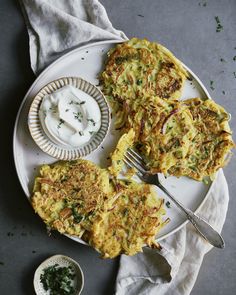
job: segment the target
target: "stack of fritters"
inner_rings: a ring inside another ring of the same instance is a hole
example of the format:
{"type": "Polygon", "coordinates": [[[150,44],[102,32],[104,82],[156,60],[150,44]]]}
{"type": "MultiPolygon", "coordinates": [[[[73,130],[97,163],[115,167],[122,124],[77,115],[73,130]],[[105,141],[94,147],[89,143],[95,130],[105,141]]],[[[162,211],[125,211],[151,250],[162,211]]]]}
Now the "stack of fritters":
{"type": "Polygon", "coordinates": [[[234,146],[230,129],[228,123],[229,117],[223,108],[210,100],[202,100],[198,98],[189,99],[185,101],[178,101],[181,95],[181,90],[184,84],[187,74],[180,62],[166,49],[162,45],[135,38],[117,46],[108,53],[108,59],[104,70],[101,74],[101,86],[109,101],[116,116],[116,127],[128,132],[132,128],[135,133],[136,148],[146,159],[151,172],[155,173],[159,172],[179,176],[187,176],[201,181],[205,176],[213,177],[219,168],[224,166],[226,157],[234,146]]]}

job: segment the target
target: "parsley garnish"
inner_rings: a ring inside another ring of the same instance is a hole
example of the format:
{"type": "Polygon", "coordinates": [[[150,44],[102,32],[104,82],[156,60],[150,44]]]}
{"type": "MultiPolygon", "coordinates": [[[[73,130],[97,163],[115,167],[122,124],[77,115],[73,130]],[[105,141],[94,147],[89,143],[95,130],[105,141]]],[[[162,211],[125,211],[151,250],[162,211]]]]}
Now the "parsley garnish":
{"type": "Polygon", "coordinates": [[[216,32],[221,32],[223,30],[223,26],[221,24],[220,20],[218,16],[215,16],[216,24],[217,22],[216,32]]]}
{"type": "Polygon", "coordinates": [[[64,120],[60,119],[59,122],[59,124],[57,126],[58,129],[60,129],[62,124],[64,124],[64,120]]]}
{"type": "Polygon", "coordinates": [[[226,62],[226,60],[222,58],[220,58],[221,63],[222,62],[226,62]]]}
{"type": "Polygon", "coordinates": [[[84,217],[76,211],[76,206],[73,206],[72,209],[72,213],[74,218],[74,222],[76,223],[80,223],[83,219],[84,217]]]}
{"type": "Polygon", "coordinates": [[[233,59],[233,61],[236,61],[236,56],[234,56],[233,59]]]}
{"type": "Polygon", "coordinates": [[[199,2],[198,5],[201,6],[206,7],[207,3],[206,1],[204,2],[199,2]]]}
{"type": "Polygon", "coordinates": [[[80,136],[83,136],[84,135],[83,131],[80,131],[78,132],[80,136]]]}
{"type": "Polygon", "coordinates": [[[166,205],[167,208],[171,208],[171,205],[169,201],[168,202],[167,200],[166,205]]]}
{"type": "Polygon", "coordinates": [[[79,122],[83,122],[82,121],[83,116],[81,112],[76,112],[78,113],[74,112],[73,111],[74,117],[74,118],[78,120],[79,122]]]}
{"type": "Polygon", "coordinates": [[[57,264],[55,264],[44,269],[42,274],[40,276],[40,282],[42,283],[45,290],[51,292],[48,294],[53,295],[66,295],[75,294],[75,289],[72,285],[72,282],[75,277],[75,274],[71,266],[65,267],[61,267],[57,264]]]}
{"type": "Polygon", "coordinates": [[[126,207],[123,211],[123,216],[127,216],[129,212],[129,211],[126,207]]]}
{"type": "Polygon", "coordinates": [[[142,80],[140,79],[138,79],[136,83],[137,85],[141,85],[142,84],[142,80]]]}
{"type": "Polygon", "coordinates": [[[210,86],[211,90],[214,90],[215,89],[213,83],[214,85],[214,81],[211,80],[210,82],[210,86]]]}
{"type": "Polygon", "coordinates": [[[92,123],[94,127],[96,125],[95,121],[92,119],[87,119],[87,121],[92,123]]]}
{"type": "Polygon", "coordinates": [[[66,109],[65,112],[68,112],[69,110],[70,109],[66,109]]]}
{"type": "Polygon", "coordinates": [[[225,95],[225,91],[222,91],[222,94],[225,95]]]}
{"type": "Polygon", "coordinates": [[[233,72],[234,78],[236,78],[236,72],[233,72]]]}

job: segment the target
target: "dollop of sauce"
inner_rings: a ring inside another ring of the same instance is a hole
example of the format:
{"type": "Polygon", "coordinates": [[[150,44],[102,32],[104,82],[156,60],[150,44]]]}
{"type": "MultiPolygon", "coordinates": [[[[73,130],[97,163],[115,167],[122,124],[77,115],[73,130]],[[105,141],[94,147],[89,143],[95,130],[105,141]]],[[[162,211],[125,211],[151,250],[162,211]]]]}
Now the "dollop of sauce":
{"type": "Polygon", "coordinates": [[[66,146],[78,147],[86,144],[101,127],[101,112],[98,104],[95,99],[90,96],[86,93],[71,85],[67,85],[49,95],[45,95],[40,106],[39,113],[39,118],[44,131],[49,138],[55,143],[66,146]]]}

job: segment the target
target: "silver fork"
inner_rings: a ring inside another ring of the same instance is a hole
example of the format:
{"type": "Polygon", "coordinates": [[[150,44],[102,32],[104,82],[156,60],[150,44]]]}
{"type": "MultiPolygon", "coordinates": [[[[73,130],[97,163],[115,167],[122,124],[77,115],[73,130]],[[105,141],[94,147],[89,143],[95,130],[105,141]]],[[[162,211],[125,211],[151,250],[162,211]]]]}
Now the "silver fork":
{"type": "Polygon", "coordinates": [[[143,181],[149,184],[155,185],[159,187],[162,191],[166,193],[169,197],[186,215],[188,219],[193,225],[203,238],[209,242],[212,245],[218,248],[225,248],[225,243],[221,235],[217,231],[213,229],[211,225],[201,218],[192,212],[190,209],[186,208],[170,193],[167,190],[160,182],[157,174],[151,174],[148,170],[143,159],[137,152],[132,149],[128,149],[125,155],[124,161],[128,167],[136,169],[138,177],[143,181]]]}

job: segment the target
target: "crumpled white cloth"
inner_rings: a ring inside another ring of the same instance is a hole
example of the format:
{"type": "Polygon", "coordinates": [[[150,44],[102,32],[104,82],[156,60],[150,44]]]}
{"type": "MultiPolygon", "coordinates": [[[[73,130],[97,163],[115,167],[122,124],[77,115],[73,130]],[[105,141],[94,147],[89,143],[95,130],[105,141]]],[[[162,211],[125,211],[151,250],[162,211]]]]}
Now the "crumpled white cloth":
{"type": "Polygon", "coordinates": [[[97,0],[20,0],[28,31],[29,37],[31,66],[36,75],[56,59],[65,53],[77,47],[85,45],[92,42],[110,40],[126,40],[127,38],[123,32],[114,29],[108,18],[105,8],[97,0]]]}
{"type": "MultiPolygon", "coordinates": [[[[104,7],[97,0],[20,0],[29,33],[31,66],[34,72],[37,74],[53,61],[63,54],[74,48],[93,42],[105,40],[123,40],[127,39],[124,33],[113,28],[112,24],[109,20],[104,7]]],[[[122,255],[120,261],[120,266],[117,277],[116,288],[116,295],[121,295],[125,294],[134,295],[150,295],[154,294],[163,295],[185,295],[190,294],[195,282],[204,256],[212,247],[198,235],[192,225],[188,224],[174,234],[161,241],[162,251],[144,248],[144,252],[131,257],[122,255]]],[[[227,184],[222,170],[220,170],[215,181],[211,192],[206,201],[199,212],[199,215],[205,218],[216,230],[221,231],[224,223],[227,211],[229,197],[227,184]]]]}

